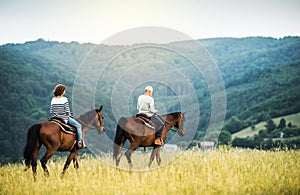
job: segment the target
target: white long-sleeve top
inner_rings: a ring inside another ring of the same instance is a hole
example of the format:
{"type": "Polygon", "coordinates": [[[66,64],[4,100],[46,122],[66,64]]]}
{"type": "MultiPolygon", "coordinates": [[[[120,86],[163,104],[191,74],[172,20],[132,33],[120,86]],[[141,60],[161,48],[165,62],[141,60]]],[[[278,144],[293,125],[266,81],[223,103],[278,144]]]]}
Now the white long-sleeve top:
{"type": "Polygon", "coordinates": [[[140,95],[138,98],[137,104],[138,114],[143,113],[150,117],[156,112],[154,105],[154,100],[151,96],[147,95],[140,95]]]}

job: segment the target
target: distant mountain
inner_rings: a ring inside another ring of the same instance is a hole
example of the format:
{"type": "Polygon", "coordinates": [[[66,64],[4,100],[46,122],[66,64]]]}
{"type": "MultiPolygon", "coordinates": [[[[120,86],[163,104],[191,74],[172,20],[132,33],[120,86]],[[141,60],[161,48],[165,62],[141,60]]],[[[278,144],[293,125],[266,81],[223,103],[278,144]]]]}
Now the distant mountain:
{"type": "MultiPolygon", "coordinates": [[[[57,83],[67,84],[68,90],[66,95],[71,96],[73,84],[77,71],[84,59],[92,49],[98,48],[92,52],[100,55],[88,62],[97,65],[112,57],[117,52],[126,49],[126,46],[113,46],[89,44],[80,44],[76,42],[69,43],[50,41],[41,39],[21,44],[8,44],[0,46],[0,77],[2,96],[0,106],[1,110],[0,135],[0,159],[4,162],[14,162],[21,159],[27,129],[31,124],[49,118],[48,110],[53,88],[57,83]]],[[[225,85],[227,96],[226,122],[235,117],[242,121],[242,126],[246,127],[264,120],[269,117],[275,117],[300,112],[300,37],[287,37],[279,39],[260,37],[251,37],[247,38],[223,38],[199,40],[216,62],[221,72],[225,85]]],[[[210,98],[209,90],[200,75],[192,75],[193,85],[199,98],[201,109],[200,123],[195,139],[201,139],[208,124],[210,115],[210,98]]],[[[113,137],[116,123],[110,106],[111,84],[103,80],[101,94],[97,90],[96,101],[104,105],[106,127],[108,136],[113,137]]],[[[157,97],[165,106],[167,110],[176,110],[178,106],[171,92],[164,97],[157,97]]],[[[123,56],[118,68],[111,71],[122,72],[133,58],[142,61],[141,55],[133,55],[123,56]]],[[[177,63],[182,71],[191,72],[187,63],[171,55],[165,57],[171,63],[177,63]]],[[[190,50],[188,43],[182,43],[182,49],[190,50]]],[[[91,78],[98,74],[96,68],[91,78]]],[[[192,55],[197,55],[197,52],[190,51],[192,55]]],[[[96,87],[87,84],[86,88],[96,87]]],[[[161,93],[159,88],[157,94],[161,93]]],[[[112,77],[115,75],[106,75],[112,77]]]]}

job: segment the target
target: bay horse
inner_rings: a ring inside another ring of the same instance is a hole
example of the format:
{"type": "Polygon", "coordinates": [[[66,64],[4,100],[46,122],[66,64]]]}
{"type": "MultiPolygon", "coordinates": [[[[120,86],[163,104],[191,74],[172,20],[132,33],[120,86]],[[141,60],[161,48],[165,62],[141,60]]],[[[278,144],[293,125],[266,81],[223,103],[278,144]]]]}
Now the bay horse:
{"type": "MultiPolygon", "coordinates": [[[[72,160],[75,168],[78,169],[79,167],[77,158],[78,148],[75,143],[76,138],[76,134],[71,134],[61,130],[61,127],[57,123],[50,121],[43,121],[30,127],[27,133],[27,142],[24,151],[25,167],[26,165],[25,171],[29,169],[31,164],[34,178],[35,182],[37,173],[36,170],[39,150],[42,145],[44,145],[46,149],[46,152],[40,161],[43,169],[46,176],[49,176],[49,172],[46,165],[47,161],[54,155],[56,151],[69,151],[70,153],[67,159],[65,164],[61,175],[64,175],[72,160]]],[[[77,120],[82,126],[82,134],[83,138],[91,126],[94,126],[97,130],[99,134],[104,133],[103,116],[101,111],[103,106],[98,109],[93,109],[80,116],[77,120]]]]}
{"type": "MultiPolygon", "coordinates": [[[[118,167],[120,162],[121,154],[122,149],[127,139],[130,141],[130,146],[125,153],[128,163],[130,168],[132,168],[132,164],[131,157],[132,153],[139,147],[153,147],[153,148],[148,165],[150,167],[155,156],[159,166],[161,162],[160,153],[160,145],[154,145],[155,135],[155,129],[152,128],[144,124],[144,122],[137,117],[121,117],[118,122],[115,138],[114,137],[113,156],[114,160],[116,160],[116,166],[118,167]]],[[[186,112],[176,112],[168,114],[164,115],[161,115],[161,117],[164,121],[164,127],[162,131],[162,135],[161,138],[165,141],[167,137],[167,132],[173,127],[177,128],[177,132],[180,136],[184,136],[184,126],[185,116],[186,112]]]]}

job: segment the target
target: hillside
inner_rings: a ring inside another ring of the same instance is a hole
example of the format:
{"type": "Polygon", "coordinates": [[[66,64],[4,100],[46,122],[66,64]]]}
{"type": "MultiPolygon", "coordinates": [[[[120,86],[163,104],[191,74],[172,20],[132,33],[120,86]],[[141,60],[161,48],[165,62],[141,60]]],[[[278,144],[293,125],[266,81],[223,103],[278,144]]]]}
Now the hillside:
{"type": "MultiPolygon", "coordinates": [[[[232,135],[233,138],[238,137],[242,138],[251,137],[258,134],[260,130],[266,129],[265,128],[266,122],[261,122],[259,123],[254,125],[255,128],[253,129],[250,128],[252,127],[248,127],[232,135]]],[[[293,114],[279,117],[275,118],[272,119],[276,125],[279,125],[280,120],[284,118],[286,121],[286,123],[291,123],[296,126],[299,127],[300,127],[300,113],[295,113],[297,114],[293,114]]]]}
{"type": "MultiPolygon", "coordinates": [[[[0,142],[2,146],[0,150],[1,162],[14,162],[20,160],[25,140],[25,135],[29,126],[37,122],[48,118],[49,103],[52,95],[52,90],[56,83],[64,83],[68,86],[67,97],[71,96],[74,79],[77,71],[84,58],[92,48],[97,47],[92,53],[96,56],[87,63],[96,64],[91,74],[84,83],[85,90],[81,92],[83,96],[91,96],[95,85],[91,79],[97,78],[105,60],[112,58],[114,54],[123,50],[127,46],[111,46],[103,45],[55,42],[44,41],[40,39],[22,44],[9,44],[0,46],[0,77],[2,96],[0,105],[1,109],[0,142]]],[[[228,38],[198,40],[209,52],[219,66],[225,85],[227,98],[226,123],[234,117],[238,118],[242,123],[241,129],[265,120],[270,117],[274,118],[300,112],[300,37],[286,37],[282,39],[278,39],[259,37],[240,38],[242,39],[228,38]]],[[[199,99],[201,110],[200,122],[194,139],[201,140],[205,133],[210,118],[210,94],[203,78],[197,74],[190,74],[192,84],[199,99]]],[[[97,105],[104,105],[106,135],[113,137],[116,124],[111,108],[111,91],[114,84],[104,79],[98,84],[95,96],[97,105]]],[[[106,75],[111,80],[115,77],[114,73],[122,73],[134,59],[142,62],[144,54],[154,55],[151,50],[145,50],[143,54],[139,53],[132,53],[122,56],[117,66],[106,75]]],[[[156,101],[167,111],[172,111],[178,109],[179,105],[173,93],[165,93],[163,87],[157,86],[157,96],[156,101]]],[[[175,64],[183,72],[193,72],[188,62],[170,54],[163,56],[171,64],[175,64]]],[[[196,56],[196,52],[190,49],[188,43],[180,43],[184,49],[196,56]]],[[[134,94],[130,102],[133,114],[135,111],[135,98],[138,94],[134,94]]],[[[185,89],[178,81],[179,88],[185,89]]]]}
{"type": "MultiPolygon", "coordinates": [[[[50,116],[49,109],[52,93],[55,83],[60,82],[65,83],[70,87],[72,84],[72,77],[74,73],[65,72],[61,64],[54,63],[47,59],[39,56],[32,55],[28,53],[12,49],[0,48],[0,75],[1,81],[0,88],[1,92],[0,113],[0,164],[4,162],[15,162],[21,159],[21,156],[26,138],[27,129],[33,124],[39,121],[48,119],[50,116]]],[[[68,94],[71,94],[71,89],[69,89],[68,94]]]]}

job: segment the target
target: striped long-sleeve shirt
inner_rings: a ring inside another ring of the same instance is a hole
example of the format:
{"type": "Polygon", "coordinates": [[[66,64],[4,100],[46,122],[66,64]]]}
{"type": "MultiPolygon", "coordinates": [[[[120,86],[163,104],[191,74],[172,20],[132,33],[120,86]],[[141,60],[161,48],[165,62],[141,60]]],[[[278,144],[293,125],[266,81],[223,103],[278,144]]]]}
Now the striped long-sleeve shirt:
{"type": "Polygon", "coordinates": [[[68,100],[66,97],[62,97],[56,98],[58,97],[53,97],[51,101],[50,112],[53,116],[61,118],[67,123],[67,121],[70,115],[70,110],[68,100]]]}

